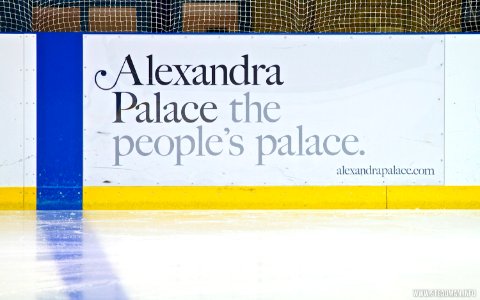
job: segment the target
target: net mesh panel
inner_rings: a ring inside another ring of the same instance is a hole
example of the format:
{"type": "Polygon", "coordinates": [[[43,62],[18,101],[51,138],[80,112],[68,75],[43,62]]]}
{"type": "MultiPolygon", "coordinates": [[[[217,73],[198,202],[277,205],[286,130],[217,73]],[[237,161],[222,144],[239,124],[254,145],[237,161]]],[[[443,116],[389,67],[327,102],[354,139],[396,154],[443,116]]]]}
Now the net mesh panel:
{"type": "Polygon", "coordinates": [[[19,32],[23,31],[28,32],[32,30],[32,5],[31,1],[0,0],[0,32],[19,32]]]}
{"type": "Polygon", "coordinates": [[[480,0],[297,0],[200,0],[73,0],[0,0],[0,31],[21,31],[26,32],[37,31],[136,32],[317,32],[443,32],[480,31],[480,0]]]}

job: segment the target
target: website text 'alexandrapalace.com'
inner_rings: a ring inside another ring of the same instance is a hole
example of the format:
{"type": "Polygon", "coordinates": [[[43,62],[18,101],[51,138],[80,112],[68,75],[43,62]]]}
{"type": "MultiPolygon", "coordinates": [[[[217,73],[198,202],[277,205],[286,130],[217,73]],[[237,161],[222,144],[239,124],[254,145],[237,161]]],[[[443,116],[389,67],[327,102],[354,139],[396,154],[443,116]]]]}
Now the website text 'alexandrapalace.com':
{"type": "Polygon", "coordinates": [[[374,167],[371,165],[367,167],[349,167],[343,166],[337,169],[337,175],[342,175],[365,176],[379,176],[384,177],[387,175],[399,175],[429,176],[435,176],[435,168],[416,168],[392,166],[393,167],[374,167]]]}

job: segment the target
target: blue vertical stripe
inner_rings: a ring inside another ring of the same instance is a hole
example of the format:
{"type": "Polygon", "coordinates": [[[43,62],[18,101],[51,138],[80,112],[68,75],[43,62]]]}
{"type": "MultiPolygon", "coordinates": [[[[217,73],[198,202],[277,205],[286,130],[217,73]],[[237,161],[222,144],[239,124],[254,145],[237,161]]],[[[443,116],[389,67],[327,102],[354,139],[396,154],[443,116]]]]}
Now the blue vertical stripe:
{"type": "Polygon", "coordinates": [[[69,210],[82,209],[82,165],[83,156],[82,152],[83,144],[83,106],[82,101],[83,87],[83,50],[82,35],[78,33],[38,33],[37,38],[37,154],[37,209],[44,210],[69,210]]]}

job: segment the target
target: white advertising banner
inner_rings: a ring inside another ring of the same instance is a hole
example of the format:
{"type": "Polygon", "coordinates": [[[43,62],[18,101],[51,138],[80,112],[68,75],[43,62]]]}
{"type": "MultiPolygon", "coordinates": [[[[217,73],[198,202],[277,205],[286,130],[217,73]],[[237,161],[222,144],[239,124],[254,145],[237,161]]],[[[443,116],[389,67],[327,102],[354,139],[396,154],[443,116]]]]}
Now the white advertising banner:
{"type": "Polygon", "coordinates": [[[444,36],[399,35],[387,36],[363,35],[357,36],[265,35],[84,35],[84,178],[86,186],[178,186],[193,185],[212,186],[235,185],[246,186],[275,185],[441,185],[444,181],[444,36]]]}

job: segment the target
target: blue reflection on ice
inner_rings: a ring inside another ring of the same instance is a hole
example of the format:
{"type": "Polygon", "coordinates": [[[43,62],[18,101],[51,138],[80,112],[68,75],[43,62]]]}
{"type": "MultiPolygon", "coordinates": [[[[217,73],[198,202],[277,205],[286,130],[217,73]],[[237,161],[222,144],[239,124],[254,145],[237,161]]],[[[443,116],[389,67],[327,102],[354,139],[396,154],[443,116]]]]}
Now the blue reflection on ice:
{"type": "Polygon", "coordinates": [[[37,260],[53,260],[57,268],[57,272],[63,282],[62,295],[39,295],[39,299],[50,298],[67,297],[72,300],[91,299],[127,299],[125,294],[105,255],[92,230],[88,230],[88,226],[83,223],[83,213],[79,211],[37,211],[37,260]]]}

